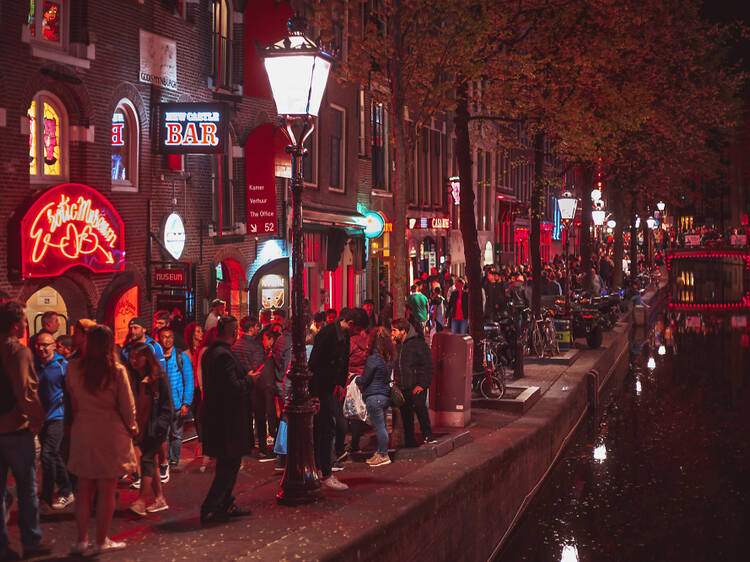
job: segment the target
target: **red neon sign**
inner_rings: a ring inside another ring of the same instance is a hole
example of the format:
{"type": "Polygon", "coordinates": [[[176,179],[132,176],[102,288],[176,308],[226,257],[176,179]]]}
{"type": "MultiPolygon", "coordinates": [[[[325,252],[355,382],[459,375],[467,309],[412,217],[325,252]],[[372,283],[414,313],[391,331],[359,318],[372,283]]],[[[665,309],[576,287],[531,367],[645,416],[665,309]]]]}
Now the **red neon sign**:
{"type": "Polygon", "coordinates": [[[81,265],[96,273],[123,271],[125,254],[123,222],[111,203],[97,191],[85,185],[69,183],[56,186],[42,193],[31,205],[21,221],[21,257],[23,277],[44,277],[58,275],[72,267],[81,265]]]}

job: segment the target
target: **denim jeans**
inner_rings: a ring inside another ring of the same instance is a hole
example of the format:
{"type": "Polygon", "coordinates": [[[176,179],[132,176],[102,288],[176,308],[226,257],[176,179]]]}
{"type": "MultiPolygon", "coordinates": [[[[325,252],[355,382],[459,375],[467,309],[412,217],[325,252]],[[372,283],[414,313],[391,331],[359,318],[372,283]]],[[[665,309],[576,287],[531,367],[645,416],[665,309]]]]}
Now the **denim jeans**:
{"type": "MultiPolygon", "coordinates": [[[[41,541],[42,534],[39,522],[39,516],[35,462],[35,451],[34,436],[29,432],[23,431],[10,434],[0,434],[0,498],[4,499],[7,483],[8,470],[12,471],[16,484],[19,514],[18,521],[23,549],[36,547],[41,541]]],[[[0,552],[8,547],[8,540],[7,527],[5,521],[5,501],[0,505],[0,552]]]]}
{"type": "Polygon", "coordinates": [[[451,331],[456,334],[466,334],[468,330],[468,320],[459,320],[455,318],[451,320],[451,331]]]}
{"type": "Polygon", "coordinates": [[[377,441],[377,452],[382,455],[387,455],[389,440],[386,425],[386,411],[390,404],[390,397],[378,394],[369,396],[365,400],[366,408],[375,430],[377,441]]]}
{"type": "Polygon", "coordinates": [[[171,421],[168,431],[167,440],[168,444],[167,451],[168,461],[171,463],[178,463],[180,459],[183,436],[184,422],[184,416],[180,416],[180,410],[176,410],[171,421]]]}
{"type": "Polygon", "coordinates": [[[49,421],[45,423],[39,436],[41,445],[42,486],[41,499],[51,506],[55,483],[58,489],[58,497],[67,497],[72,491],[72,487],[62,455],[62,445],[64,433],[64,424],[63,419],[49,421]]]}

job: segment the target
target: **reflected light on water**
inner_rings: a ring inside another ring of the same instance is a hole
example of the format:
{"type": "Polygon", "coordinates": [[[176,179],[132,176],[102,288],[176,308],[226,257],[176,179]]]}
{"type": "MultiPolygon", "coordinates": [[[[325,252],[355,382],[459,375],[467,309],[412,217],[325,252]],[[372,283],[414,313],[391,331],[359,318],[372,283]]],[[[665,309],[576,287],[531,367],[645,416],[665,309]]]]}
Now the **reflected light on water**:
{"type": "Polygon", "coordinates": [[[600,444],[594,448],[593,453],[593,458],[599,462],[603,462],[607,457],[607,450],[605,444],[600,444]]]}
{"type": "Polygon", "coordinates": [[[577,548],[575,544],[567,544],[563,546],[561,555],[560,562],[579,562],[579,557],[577,548]]]}
{"type": "Polygon", "coordinates": [[[656,363],[654,358],[653,357],[649,357],[647,364],[647,368],[650,370],[654,370],[656,367],[656,363]]]}
{"type": "Polygon", "coordinates": [[[658,351],[658,355],[662,356],[666,354],[666,348],[663,344],[659,346],[658,351]]]}

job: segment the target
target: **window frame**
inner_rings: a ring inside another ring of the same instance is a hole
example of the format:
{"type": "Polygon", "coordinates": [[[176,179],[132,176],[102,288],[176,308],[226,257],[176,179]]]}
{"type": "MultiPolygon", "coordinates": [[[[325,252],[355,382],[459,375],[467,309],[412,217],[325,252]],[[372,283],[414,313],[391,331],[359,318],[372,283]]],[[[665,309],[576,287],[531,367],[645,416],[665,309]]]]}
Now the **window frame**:
{"type": "Polygon", "coordinates": [[[234,163],[233,150],[233,146],[231,135],[227,135],[227,146],[224,153],[215,155],[212,159],[211,181],[212,189],[211,195],[212,209],[211,217],[216,235],[220,236],[233,234],[236,221],[236,212],[234,202],[234,174],[233,167],[234,163]],[[217,176],[217,172],[226,162],[226,168],[227,176],[220,186],[217,176]],[[223,211],[225,207],[231,212],[227,228],[221,223],[228,222],[224,220],[223,211]],[[228,193],[229,197],[228,203],[225,203],[224,198],[225,193],[228,193]],[[217,188],[222,189],[220,201],[217,188]]]}
{"type": "MultiPolygon", "coordinates": [[[[346,151],[347,113],[345,108],[336,104],[331,103],[328,108],[333,112],[338,112],[340,115],[340,136],[338,137],[339,151],[339,183],[340,187],[335,187],[331,185],[331,180],[333,176],[333,168],[331,159],[333,151],[329,150],[329,169],[328,190],[337,193],[346,193],[346,151]]],[[[329,131],[329,142],[332,143],[335,137],[333,127],[329,131]]],[[[334,120],[332,118],[331,123],[333,124],[334,120]]]]}
{"type": "MultiPolygon", "coordinates": [[[[34,35],[32,35],[28,21],[25,25],[29,38],[29,41],[40,46],[46,46],[52,49],[62,51],[66,51],[69,44],[69,39],[68,35],[70,4],[69,0],[54,0],[61,6],[62,14],[59,25],[60,33],[60,40],[56,42],[43,39],[42,35],[43,27],[42,22],[43,10],[39,9],[35,9],[33,25],[34,29],[34,35]]],[[[42,9],[44,0],[35,0],[35,8],[38,3],[42,9]]]]}
{"type": "Polygon", "coordinates": [[[210,44],[211,50],[211,69],[212,89],[216,90],[231,91],[233,83],[232,69],[233,23],[233,6],[231,0],[211,0],[210,6],[211,14],[210,44]],[[219,12],[221,18],[223,16],[222,9],[226,5],[227,36],[222,35],[222,30],[216,31],[216,5],[219,4],[219,12]],[[217,50],[216,43],[226,39],[226,58],[222,60],[219,56],[221,49],[217,50]],[[224,64],[218,63],[220,59],[224,64]],[[224,84],[223,77],[227,80],[224,84]]]}
{"type": "MultiPolygon", "coordinates": [[[[36,112],[34,122],[35,130],[35,157],[38,163],[37,170],[41,169],[43,171],[32,174],[29,169],[29,179],[31,184],[63,183],[69,176],[69,155],[70,135],[68,114],[64,104],[56,95],[46,90],[39,90],[32,98],[29,105],[35,101],[36,112]],[[43,161],[43,131],[42,126],[44,101],[54,108],[60,120],[58,144],[59,149],[60,171],[59,175],[44,174],[44,165],[39,163],[43,161]]],[[[28,107],[24,117],[28,123],[28,134],[31,135],[31,123],[28,119],[28,107]]]]}
{"type": "Polygon", "coordinates": [[[310,147],[305,146],[308,150],[303,157],[303,186],[305,187],[317,189],[319,188],[319,162],[318,158],[319,154],[319,122],[320,118],[318,118],[318,126],[315,127],[305,143],[305,145],[310,142],[310,147]],[[304,176],[304,167],[306,161],[309,161],[311,166],[312,180],[308,181],[304,176]]]}
{"type": "Polygon", "coordinates": [[[371,137],[370,141],[371,159],[373,182],[373,189],[378,191],[390,193],[391,189],[389,162],[388,116],[387,108],[385,104],[378,102],[373,99],[370,105],[370,115],[371,137]],[[376,170],[382,175],[382,183],[376,182],[376,170]],[[381,141],[381,147],[378,149],[375,142],[378,137],[381,141]],[[379,109],[379,121],[377,117],[379,109]]]}
{"type": "MultiPolygon", "coordinates": [[[[111,190],[114,192],[139,192],[139,162],[140,140],[140,123],[138,118],[138,114],[132,101],[127,98],[123,98],[116,105],[113,115],[119,110],[124,114],[126,125],[130,134],[127,145],[127,149],[130,169],[134,170],[129,179],[123,180],[111,179],[111,190]]],[[[110,142],[110,152],[112,147],[110,142]]]]}

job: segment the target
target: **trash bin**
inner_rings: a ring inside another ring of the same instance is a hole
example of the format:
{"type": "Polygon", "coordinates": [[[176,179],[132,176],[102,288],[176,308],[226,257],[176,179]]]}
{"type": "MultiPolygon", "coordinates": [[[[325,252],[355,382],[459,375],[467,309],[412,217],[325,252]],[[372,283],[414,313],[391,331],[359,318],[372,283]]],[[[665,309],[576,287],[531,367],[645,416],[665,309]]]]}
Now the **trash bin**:
{"type": "Polygon", "coordinates": [[[429,394],[430,402],[430,415],[432,423],[439,426],[458,427],[465,427],[470,422],[471,412],[471,378],[473,359],[473,339],[467,335],[459,335],[444,331],[437,333],[433,336],[431,349],[435,371],[429,394]]]}
{"type": "Polygon", "coordinates": [[[571,331],[571,322],[567,319],[561,319],[555,318],[554,323],[557,337],[558,347],[560,351],[566,351],[570,349],[572,344],[571,331]]]}

